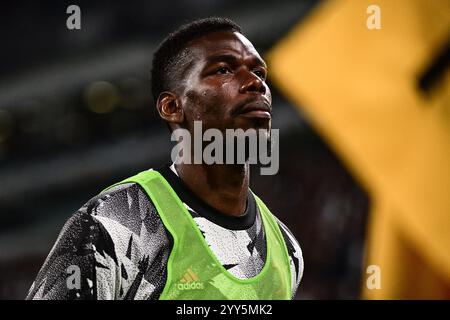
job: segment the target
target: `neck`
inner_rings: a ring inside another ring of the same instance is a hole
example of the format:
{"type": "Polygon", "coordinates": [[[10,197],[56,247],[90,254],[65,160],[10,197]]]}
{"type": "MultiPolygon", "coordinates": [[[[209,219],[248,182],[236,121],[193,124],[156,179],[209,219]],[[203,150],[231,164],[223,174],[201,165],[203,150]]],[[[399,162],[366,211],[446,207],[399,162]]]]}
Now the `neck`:
{"type": "Polygon", "coordinates": [[[198,164],[176,164],[175,166],[179,176],[183,181],[200,199],[221,212],[228,215],[235,216],[239,216],[243,214],[246,209],[249,181],[249,164],[239,165],[213,164],[214,165],[198,164]]]}

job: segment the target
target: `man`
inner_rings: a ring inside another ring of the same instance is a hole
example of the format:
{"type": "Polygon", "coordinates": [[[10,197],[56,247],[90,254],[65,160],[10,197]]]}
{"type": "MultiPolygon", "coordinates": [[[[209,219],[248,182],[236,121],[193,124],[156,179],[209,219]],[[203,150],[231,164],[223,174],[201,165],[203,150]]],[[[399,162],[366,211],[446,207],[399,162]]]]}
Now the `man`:
{"type": "MultiPolygon", "coordinates": [[[[89,201],[71,217],[64,227],[29,292],[27,299],[289,299],[294,297],[303,272],[303,260],[299,245],[290,232],[249,189],[249,164],[205,164],[175,163],[158,169],[144,171],[107,189],[89,201]]],[[[223,132],[227,129],[256,129],[271,130],[271,94],[266,82],[267,68],[257,51],[233,21],[221,18],[207,18],[184,25],[165,39],[154,54],[152,74],[152,90],[159,114],[172,131],[183,128],[194,135],[194,121],[201,121],[204,129],[215,128],[223,132]]]]}

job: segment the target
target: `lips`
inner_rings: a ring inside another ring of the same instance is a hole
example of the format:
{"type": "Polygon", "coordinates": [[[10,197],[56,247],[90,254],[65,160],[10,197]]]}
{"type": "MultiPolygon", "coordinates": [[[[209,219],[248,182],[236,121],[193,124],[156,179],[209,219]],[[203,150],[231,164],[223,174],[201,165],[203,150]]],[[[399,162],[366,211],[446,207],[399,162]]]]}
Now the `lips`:
{"type": "Polygon", "coordinates": [[[240,108],[238,112],[238,116],[256,118],[263,118],[270,119],[271,117],[271,109],[267,101],[263,100],[254,100],[244,104],[243,107],[240,108]]]}

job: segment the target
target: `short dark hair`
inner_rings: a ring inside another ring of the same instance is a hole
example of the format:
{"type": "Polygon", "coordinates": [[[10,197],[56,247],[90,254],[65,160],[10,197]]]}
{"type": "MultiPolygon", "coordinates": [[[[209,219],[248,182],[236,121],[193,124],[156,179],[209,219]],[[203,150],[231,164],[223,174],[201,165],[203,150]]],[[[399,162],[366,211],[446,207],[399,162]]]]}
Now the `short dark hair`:
{"type": "Polygon", "coordinates": [[[156,101],[161,92],[174,89],[176,81],[180,78],[186,58],[186,54],[185,50],[189,42],[202,36],[212,33],[225,31],[242,33],[240,26],[228,18],[216,17],[209,17],[211,18],[199,19],[183,25],[173,32],[168,35],[161,43],[153,55],[153,59],[151,73],[151,88],[154,99],[156,101]]]}

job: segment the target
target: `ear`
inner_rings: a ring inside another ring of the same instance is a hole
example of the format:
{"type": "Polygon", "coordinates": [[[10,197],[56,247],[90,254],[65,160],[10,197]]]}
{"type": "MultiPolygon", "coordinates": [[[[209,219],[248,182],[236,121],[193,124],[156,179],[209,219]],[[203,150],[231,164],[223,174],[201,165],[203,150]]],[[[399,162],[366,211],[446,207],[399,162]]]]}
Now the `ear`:
{"type": "Polygon", "coordinates": [[[157,100],[156,106],[158,111],[161,118],[170,124],[170,123],[179,124],[184,121],[184,112],[181,106],[178,98],[175,93],[165,91],[160,94],[157,100]]]}

